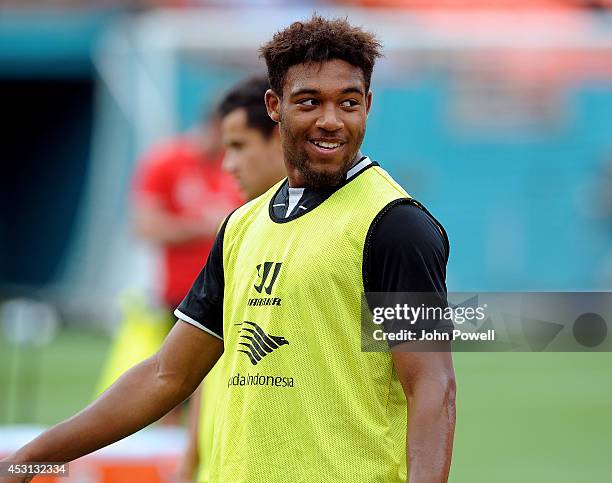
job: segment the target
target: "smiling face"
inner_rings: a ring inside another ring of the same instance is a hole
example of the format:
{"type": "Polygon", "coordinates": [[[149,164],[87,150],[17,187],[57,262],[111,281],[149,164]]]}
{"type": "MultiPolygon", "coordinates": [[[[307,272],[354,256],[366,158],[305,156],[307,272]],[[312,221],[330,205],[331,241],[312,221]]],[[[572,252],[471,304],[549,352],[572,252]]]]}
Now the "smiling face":
{"type": "Polygon", "coordinates": [[[270,117],[280,124],[281,140],[290,186],[318,188],[335,186],[341,182],[354,161],[365,135],[366,119],[370,108],[372,95],[366,89],[362,70],[344,61],[335,59],[326,62],[293,65],[288,69],[283,85],[283,94],[281,99],[270,89],[266,94],[266,104],[270,117]]]}

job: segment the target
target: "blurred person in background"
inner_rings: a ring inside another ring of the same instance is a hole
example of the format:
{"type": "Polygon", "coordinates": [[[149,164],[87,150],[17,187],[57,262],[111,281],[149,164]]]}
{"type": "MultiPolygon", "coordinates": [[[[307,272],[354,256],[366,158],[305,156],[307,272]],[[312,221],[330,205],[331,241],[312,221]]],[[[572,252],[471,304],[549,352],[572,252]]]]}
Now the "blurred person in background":
{"type": "MultiPolygon", "coordinates": [[[[175,313],[179,318],[157,354],[131,369],[87,409],[46,431],[4,460],[13,463],[70,461],[138,431],[163,416],[192,393],[217,362],[227,379],[216,403],[210,480],[219,482],[352,481],[417,482],[446,483],[450,469],[455,423],[455,382],[449,341],[435,345],[438,351],[402,351],[362,352],[361,305],[363,291],[446,293],[445,276],[450,244],[441,225],[376,163],[360,152],[372,99],[371,76],[376,59],[383,54],[375,36],[341,19],[328,20],[316,15],[306,22],[297,22],[278,32],[262,48],[271,87],[265,97],[268,114],[279,126],[287,180],[233,212],[224,221],[204,268],[175,313]]],[[[22,477],[0,478],[0,483],[26,481],[22,477]]]]}
{"type": "MultiPolygon", "coordinates": [[[[245,199],[251,200],[261,195],[286,176],[282,153],[278,126],[268,115],[264,101],[264,96],[269,87],[268,79],[262,76],[248,79],[240,83],[230,90],[220,102],[218,111],[221,121],[221,130],[225,153],[222,167],[234,176],[245,199]]],[[[215,416],[214,407],[218,395],[217,391],[224,383],[217,364],[206,377],[199,390],[192,398],[193,402],[190,409],[188,441],[185,453],[179,468],[179,482],[191,482],[197,469],[197,482],[210,482],[210,469],[208,465],[214,433],[213,425],[215,416]]]]}
{"type": "MultiPolygon", "coordinates": [[[[96,395],[105,390],[124,372],[158,350],[173,323],[171,309],[177,306],[191,286],[208,255],[221,222],[241,201],[234,181],[222,169],[223,146],[221,141],[219,117],[213,114],[206,123],[199,124],[188,132],[155,146],[139,160],[134,178],[133,189],[134,231],[141,239],[149,242],[158,249],[161,277],[157,282],[155,307],[151,307],[143,298],[125,293],[122,302],[123,318],[112,344],[96,390],[96,395]]],[[[171,424],[178,423],[178,411],[173,411],[163,422],[171,424]]]]}
{"type": "Polygon", "coordinates": [[[235,179],[245,200],[251,200],[261,195],[286,176],[283,160],[278,125],[269,117],[265,107],[264,96],[269,86],[267,78],[262,76],[250,78],[234,87],[221,101],[218,110],[221,121],[221,134],[226,153],[222,165],[235,179]]]}
{"type": "Polygon", "coordinates": [[[211,248],[219,225],[225,216],[240,204],[240,197],[236,191],[234,181],[222,169],[223,148],[220,132],[220,121],[215,114],[207,124],[198,126],[190,132],[155,147],[139,162],[134,185],[134,226],[136,234],[143,239],[149,241],[160,249],[164,275],[159,286],[160,299],[167,308],[175,307],[182,299],[191,286],[211,248]]]}

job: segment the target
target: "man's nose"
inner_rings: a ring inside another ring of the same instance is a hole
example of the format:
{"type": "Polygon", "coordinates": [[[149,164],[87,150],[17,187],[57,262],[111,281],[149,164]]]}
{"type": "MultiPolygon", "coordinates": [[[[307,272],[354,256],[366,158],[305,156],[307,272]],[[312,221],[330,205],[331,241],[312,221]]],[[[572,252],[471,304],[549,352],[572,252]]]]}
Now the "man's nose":
{"type": "Polygon", "coordinates": [[[328,131],[336,131],[342,128],[343,124],[334,105],[330,104],[323,107],[321,115],[317,120],[316,127],[328,131]]]}

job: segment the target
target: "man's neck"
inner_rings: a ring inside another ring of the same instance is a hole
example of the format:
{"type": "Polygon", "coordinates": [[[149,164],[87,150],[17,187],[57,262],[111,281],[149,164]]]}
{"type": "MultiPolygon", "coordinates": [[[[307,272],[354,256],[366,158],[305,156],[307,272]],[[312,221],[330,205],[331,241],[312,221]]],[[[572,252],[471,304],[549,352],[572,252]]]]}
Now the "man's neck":
{"type": "Polygon", "coordinates": [[[347,183],[373,164],[371,160],[365,156],[361,156],[357,162],[348,170],[345,176],[345,181],[334,187],[317,189],[311,189],[292,187],[287,184],[278,189],[271,203],[271,208],[273,215],[273,219],[279,220],[305,213],[314,208],[323,202],[337,190],[343,187],[347,183]]]}

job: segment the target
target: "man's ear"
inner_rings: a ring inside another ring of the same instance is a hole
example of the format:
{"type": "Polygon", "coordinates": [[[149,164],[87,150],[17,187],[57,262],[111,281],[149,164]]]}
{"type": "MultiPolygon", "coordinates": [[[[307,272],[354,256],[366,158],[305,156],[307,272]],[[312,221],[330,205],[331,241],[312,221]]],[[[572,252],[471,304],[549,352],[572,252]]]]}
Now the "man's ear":
{"type": "Polygon", "coordinates": [[[270,118],[275,122],[280,122],[280,105],[281,101],[278,95],[272,90],[268,89],[265,94],[264,98],[267,111],[270,118]]]}
{"type": "Polygon", "coordinates": [[[366,116],[368,115],[372,104],[372,98],[373,96],[372,91],[368,91],[367,95],[366,96],[366,116]]]}

